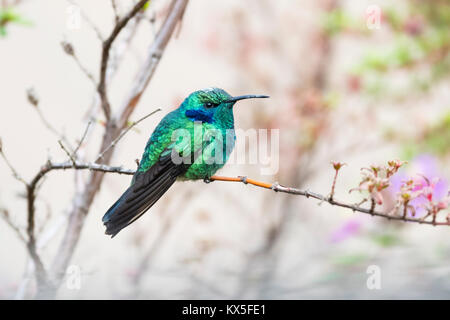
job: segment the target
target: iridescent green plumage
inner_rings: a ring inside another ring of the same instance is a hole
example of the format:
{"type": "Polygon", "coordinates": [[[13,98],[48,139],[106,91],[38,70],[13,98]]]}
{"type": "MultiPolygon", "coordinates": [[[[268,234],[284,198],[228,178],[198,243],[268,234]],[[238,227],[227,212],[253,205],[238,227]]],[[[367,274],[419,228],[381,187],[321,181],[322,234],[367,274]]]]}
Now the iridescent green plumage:
{"type": "Polygon", "coordinates": [[[133,178],[130,186],[102,218],[107,229],[105,233],[114,236],[122,229],[137,219],[159,199],[176,180],[187,180],[208,179],[225,164],[234,147],[235,139],[233,107],[237,101],[250,98],[264,98],[268,96],[243,96],[233,97],[220,88],[209,88],[191,93],[177,109],[171,112],[164,117],[155,129],[146,146],[137,171],[133,178]]]}

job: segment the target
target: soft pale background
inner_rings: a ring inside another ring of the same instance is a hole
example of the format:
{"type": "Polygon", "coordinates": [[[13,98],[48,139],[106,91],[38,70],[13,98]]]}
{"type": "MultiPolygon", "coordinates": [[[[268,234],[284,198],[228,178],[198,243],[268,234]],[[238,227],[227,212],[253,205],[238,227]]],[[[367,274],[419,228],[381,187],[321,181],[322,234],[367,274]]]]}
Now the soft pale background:
{"type": "MultiPolygon", "coordinates": [[[[129,177],[108,174],[91,209],[72,263],[82,269],[81,290],[72,290],[63,284],[58,297],[74,299],[99,298],[443,298],[450,296],[450,228],[397,224],[353,213],[301,198],[290,199],[289,209],[284,208],[287,196],[239,184],[213,183],[207,186],[201,182],[177,184],[141,219],[112,240],[104,235],[101,217],[129,183],[129,177]],[[269,228],[285,209],[290,212],[281,237],[270,251],[264,249],[269,228]],[[350,220],[356,220],[360,230],[346,240],[335,243],[330,240],[333,233],[350,220]],[[382,289],[370,291],[366,288],[367,267],[373,264],[380,266],[382,273],[382,289]],[[398,242],[391,246],[380,246],[373,237],[394,234],[398,242]],[[147,254],[149,262],[136,285],[133,280],[147,254]]],[[[120,142],[112,164],[133,168],[155,124],[185,96],[196,89],[212,86],[222,87],[234,95],[251,93],[272,95],[270,100],[243,103],[235,108],[236,126],[242,128],[260,128],[267,118],[280,119],[281,170],[278,176],[261,176],[257,165],[230,165],[223,168],[222,175],[246,175],[268,181],[289,181],[285,166],[291,166],[290,144],[302,122],[290,122],[288,88],[303,84],[303,78],[315,57],[309,35],[319,24],[319,10],[314,1],[246,1],[192,0],[188,6],[179,37],[171,41],[154,77],[132,119],[137,119],[158,107],[164,110],[141,124],[120,142]],[[255,38],[252,42],[252,74],[238,63],[242,46],[251,40],[238,36],[243,24],[255,38]],[[268,50],[264,38],[277,39],[268,50]]],[[[68,2],[52,0],[29,1],[20,6],[20,12],[34,23],[32,27],[11,27],[6,38],[0,38],[0,133],[6,153],[24,178],[31,178],[50,155],[55,160],[66,160],[56,138],[44,127],[26,99],[25,90],[33,86],[40,96],[40,107],[52,124],[73,140],[80,137],[85,127],[84,114],[92,100],[94,87],[61,48],[60,40],[71,41],[82,63],[97,77],[101,43],[84,20],[79,31],[66,28],[68,2]]],[[[356,194],[349,196],[346,191],[358,184],[359,168],[401,156],[398,144],[383,138],[382,129],[394,126],[412,132],[420,125],[437,119],[450,102],[449,81],[438,82],[426,95],[412,93],[402,101],[379,100],[374,102],[362,95],[348,93],[345,89],[345,73],[363,51],[389,41],[390,34],[381,28],[376,36],[342,37],[332,39],[333,53],[328,62],[327,87],[342,93],[329,121],[330,129],[305,161],[310,172],[300,186],[328,194],[333,172],[329,165],[330,159],[348,162],[338,183],[338,197],[356,202],[360,197],[356,194]]],[[[0,298],[12,298],[22,277],[27,257],[25,248],[6,224],[0,219],[0,298]]],[[[51,204],[52,221],[66,213],[73,192],[73,172],[56,172],[49,175],[40,193],[39,212],[45,217],[46,203],[51,204]]],[[[119,106],[152,36],[151,24],[143,23],[123,66],[109,89],[112,106],[119,106]]],[[[25,202],[21,197],[21,185],[14,180],[4,163],[0,162],[0,205],[7,207],[19,225],[24,225],[25,202]]],[[[109,1],[84,1],[77,2],[106,36],[111,29],[113,13],[109,1]]],[[[346,8],[364,21],[367,1],[344,1],[346,8]]],[[[90,140],[90,147],[83,150],[87,159],[94,159],[101,132],[98,124],[90,140]]],[[[42,253],[44,262],[52,260],[64,228],[42,253]]],[[[118,1],[125,9],[132,1],[118,1]]],[[[163,0],[155,0],[153,5],[161,8],[163,0]]],[[[441,171],[448,176],[448,168],[441,171]]]]}

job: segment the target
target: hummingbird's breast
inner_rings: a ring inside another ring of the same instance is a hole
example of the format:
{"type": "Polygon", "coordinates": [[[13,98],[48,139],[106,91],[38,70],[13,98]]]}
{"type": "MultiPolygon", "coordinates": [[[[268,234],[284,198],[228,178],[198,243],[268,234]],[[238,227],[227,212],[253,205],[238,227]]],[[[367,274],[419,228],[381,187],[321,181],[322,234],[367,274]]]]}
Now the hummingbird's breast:
{"type": "Polygon", "coordinates": [[[234,128],[229,129],[227,128],[218,128],[215,126],[210,130],[206,130],[204,134],[204,138],[206,142],[203,147],[201,155],[196,160],[188,169],[184,174],[178,178],[182,180],[195,180],[208,178],[214,175],[217,171],[223,167],[228,160],[235,146],[235,132],[234,128]]]}

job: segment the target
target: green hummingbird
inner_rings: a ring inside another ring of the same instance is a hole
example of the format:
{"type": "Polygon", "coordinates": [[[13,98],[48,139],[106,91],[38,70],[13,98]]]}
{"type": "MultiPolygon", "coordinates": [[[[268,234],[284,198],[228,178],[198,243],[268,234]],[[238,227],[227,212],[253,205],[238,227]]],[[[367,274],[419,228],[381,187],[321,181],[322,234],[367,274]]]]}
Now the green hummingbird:
{"type": "Polygon", "coordinates": [[[178,180],[197,180],[202,179],[207,182],[227,161],[234,147],[236,139],[234,125],[233,107],[238,100],[257,98],[269,98],[265,95],[254,95],[232,96],[222,89],[216,88],[208,88],[191,93],[179,107],[165,116],[156,127],[147,143],[137,170],[132,179],[131,184],[118,200],[110,207],[103,217],[102,221],[106,227],[106,234],[113,237],[124,228],[139,218],[160,199],[163,194],[178,180]]]}

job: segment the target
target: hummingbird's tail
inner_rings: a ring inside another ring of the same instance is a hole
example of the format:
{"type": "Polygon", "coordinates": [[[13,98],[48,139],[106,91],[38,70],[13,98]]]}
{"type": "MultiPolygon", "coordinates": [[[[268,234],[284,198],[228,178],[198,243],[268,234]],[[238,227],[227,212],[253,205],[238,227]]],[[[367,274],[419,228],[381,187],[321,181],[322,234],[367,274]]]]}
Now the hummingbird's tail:
{"type": "Polygon", "coordinates": [[[133,179],[133,183],[109,209],[104,215],[102,220],[106,228],[105,233],[113,237],[124,228],[139,218],[151,207],[157,202],[160,198],[173,184],[178,176],[184,172],[185,167],[181,165],[175,165],[171,160],[170,156],[162,158],[145,172],[137,172],[133,179]]]}

